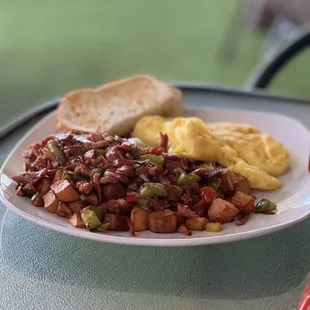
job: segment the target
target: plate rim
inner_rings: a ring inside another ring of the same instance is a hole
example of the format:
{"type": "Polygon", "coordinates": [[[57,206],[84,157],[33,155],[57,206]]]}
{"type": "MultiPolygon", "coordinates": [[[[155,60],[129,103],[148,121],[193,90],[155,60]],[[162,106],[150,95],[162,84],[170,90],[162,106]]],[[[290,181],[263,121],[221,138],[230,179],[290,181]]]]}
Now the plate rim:
{"type": "MultiPolygon", "coordinates": [[[[164,239],[160,238],[160,233],[158,238],[144,238],[142,237],[134,238],[128,235],[128,237],[103,234],[98,234],[72,227],[57,225],[45,219],[39,218],[24,211],[16,206],[5,197],[2,188],[0,187],[0,199],[8,209],[6,212],[11,211],[25,219],[33,223],[37,224],[50,230],[66,234],[75,237],[101,242],[127,245],[144,246],[174,247],[207,245],[227,243],[237,242],[242,240],[255,238],[276,232],[295,225],[305,220],[310,217],[310,204],[306,206],[303,214],[291,221],[287,220],[279,224],[274,224],[270,226],[259,229],[226,235],[215,235],[205,237],[168,239],[164,239]]],[[[246,113],[260,115],[272,115],[284,118],[297,124],[307,131],[310,139],[310,131],[304,124],[297,119],[283,114],[237,109],[232,109],[195,106],[194,105],[189,107],[185,105],[184,111],[196,111],[198,110],[221,111],[246,113]]],[[[21,137],[7,156],[0,169],[0,185],[2,175],[5,175],[3,171],[12,156],[27,137],[33,133],[36,129],[42,125],[58,111],[56,110],[50,112],[35,124],[21,137]]]]}
{"type": "Polygon", "coordinates": [[[157,239],[143,238],[139,237],[139,238],[129,236],[127,237],[93,233],[88,231],[66,226],[56,225],[44,219],[40,219],[27,213],[16,207],[3,196],[3,191],[0,189],[0,196],[1,200],[7,207],[10,210],[14,213],[31,222],[39,225],[50,230],[66,234],[75,237],[106,243],[127,245],[144,246],[176,247],[193,246],[202,246],[218,244],[238,242],[239,241],[252,239],[271,234],[284,229],[295,225],[304,221],[310,217],[310,207],[304,214],[292,221],[288,221],[252,231],[241,232],[228,235],[217,235],[205,237],[189,238],[167,239],[155,238],[157,239]]]}

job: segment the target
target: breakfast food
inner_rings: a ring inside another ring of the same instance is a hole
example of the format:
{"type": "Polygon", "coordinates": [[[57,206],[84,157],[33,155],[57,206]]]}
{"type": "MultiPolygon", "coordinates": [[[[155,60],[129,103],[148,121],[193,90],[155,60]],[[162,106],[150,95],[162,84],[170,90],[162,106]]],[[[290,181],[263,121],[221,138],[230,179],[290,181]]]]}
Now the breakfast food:
{"type": "Polygon", "coordinates": [[[273,176],[278,176],[284,173],[288,169],[290,158],[290,153],[284,146],[284,145],[269,135],[261,132],[253,126],[243,124],[221,123],[208,124],[213,135],[221,145],[227,145],[236,150],[238,154],[238,156],[249,164],[257,167],[269,174],[273,176]]]}
{"type": "Polygon", "coordinates": [[[158,147],[146,147],[136,139],[127,139],[98,132],[86,134],[74,134],[70,132],[59,132],[28,148],[23,155],[26,171],[12,178],[17,184],[17,195],[29,197],[35,207],[43,207],[48,211],[62,217],[69,218],[69,223],[78,228],[86,228],[94,232],[117,231],[129,231],[134,236],[138,231],[150,230],[155,233],[172,233],[179,232],[190,236],[192,230],[205,230],[215,232],[221,231],[222,224],[235,221],[236,225],[242,225],[254,211],[265,213],[275,209],[276,205],[268,200],[261,201],[255,206],[255,197],[251,196],[249,184],[245,178],[236,174],[212,161],[205,162],[166,153],[169,142],[167,135],[160,135],[161,142],[158,147]]]}
{"type": "Polygon", "coordinates": [[[273,214],[277,206],[265,198],[256,203],[250,189],[270,190],[280,188],[282,184],[276,177],[285,172],[289,164],[290,154],[282,144],[253,126],[243,124],[223,123],[206,124],[198,118],[182,118],[182,94],[179,90],[148,76],[137,76],[104,85],[96,90],[84,89],[71,92],[64,97],[58,106],[57,117],[59,133],[49,136],[39,143],[33,144],[24,153],[25,172],[12,177],[17,184],[16,195],[30,198],[34,206],[43,207],[49,212],[69,219],[69,223],[78,228],[86,228],[92,232],[129,231],[132,236],[141,231],[150,230],[155,233],[180,233],[190,236],[193,231],[221,232],[225,223],[233,222],[237,225],[243,225],[253,213],[273,214]]]}
{"type": "Polygon", "coordinates": [[[231,171],[247,179],[252,189],[273,190],[281,187],[282,183],[275,177],[285,172],[288,167],[290,159],[290,155],[287,149],[279,142],[270,136],[261,132],[253,126],[241,124],[223,123],[206,124],[201,120],[197,118],[188,118],[180,117],[171,119],[160,116],[145,116],[137,122],[131,135],[136,137],[148,145],[156,145],[159,141],[157,133],[161,132],[166,133],[169,137],[170,144],[169,153],[175,153],[181,156],[198,160],[207,161],[213,161],[217,162],[231,171]]]}
{"type": "Polygon", "coordinates": [[[95,90],[89,89],[82,89],[70,92],[61,101],[58,108],[58,128],[61,130],[69,130],[79,132],[93,132],[99,129],[103,132],[107,132],[114,135],[115,134],[122,136],[127,134],[132,131],[133,127],[140,118],[147,115],[160,115],[168,117],[176,117],[182,115],[182,94],[179,90],[157,80],[151,76],[141,75],[121,80],[101,86],[100,88],[95,90]]]}

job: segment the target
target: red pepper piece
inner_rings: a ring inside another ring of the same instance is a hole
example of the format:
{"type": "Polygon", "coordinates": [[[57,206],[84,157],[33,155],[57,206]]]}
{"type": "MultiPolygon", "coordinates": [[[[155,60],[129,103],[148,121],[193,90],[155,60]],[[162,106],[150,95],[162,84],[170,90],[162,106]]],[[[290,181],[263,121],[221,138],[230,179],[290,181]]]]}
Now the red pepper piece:
{"type": "Polygon", "coordinates": [[[215,198],[216,198],[217,194],[215,190],[211,187],[209,186],[205,186],[200,189],[200,194],[201,198],[205,200],[206,200],[210,205],[215,198]]]}

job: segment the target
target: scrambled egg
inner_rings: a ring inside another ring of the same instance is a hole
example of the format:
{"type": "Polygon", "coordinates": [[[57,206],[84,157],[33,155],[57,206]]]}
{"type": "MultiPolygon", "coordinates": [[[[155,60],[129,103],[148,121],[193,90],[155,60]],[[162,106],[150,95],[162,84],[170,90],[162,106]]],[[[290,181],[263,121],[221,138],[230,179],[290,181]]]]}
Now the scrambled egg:
{"type": "Polygon", "coordinates": [[[228,145],[237,151],[239,157],[247,162],[248,164],[256,166],[269,174],[276,176],[283,174],[287,169],[289,162],[290,154],[282,144],[267,134],[259,132],[257,128],[249,125],[222,123],[217,123],[208,125],[214,137],[223,145],[228,145]]]}
{"type": "Polygon", "coordinates": [[[169,137],[169,152],[177,154],[181,156],[204,161],[214,161],[236,173],[246,178],[249,182],[251,188],[255,189],[270,190],[280,188],[283,184],[275,177],[285,172],[289,164],[290,155],[283,145],[268,135],[260,132],[257,128],[249,125],[228,123],[216,123],[207,125],[201,120],[197,118],[184,118],[166,119],[160,116],[147,116],[140,119],[137,123],[133,131],[132,136],[138,138],[148,145],[159,145],[159,132],[166,133],[169,137]]]}

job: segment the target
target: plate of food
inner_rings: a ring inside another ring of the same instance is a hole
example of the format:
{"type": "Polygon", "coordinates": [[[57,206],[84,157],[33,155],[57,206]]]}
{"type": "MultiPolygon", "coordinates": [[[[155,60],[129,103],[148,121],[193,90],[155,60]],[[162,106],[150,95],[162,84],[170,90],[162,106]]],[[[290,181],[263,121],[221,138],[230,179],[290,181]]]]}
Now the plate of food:
{"type": "Polygon", "coordinates": [[[2,167],[0,177],[0,198],[9,209],[26,219],[49,229],[78,237],[112,243],[155,246],[182,246],[203,245],[230,242],[260,236],[280,230],[306,219],[310,213],[309,152],[309,130],[298,121],[283,115],[246,111],[203,108],[189,108],[184,104],[181,91],[149,76],[136,76],[104,85],[97,89],[83,89],[72,91],[62,98],[57,110],[46,116],[27,133],[11,152],[2,167]]]}

